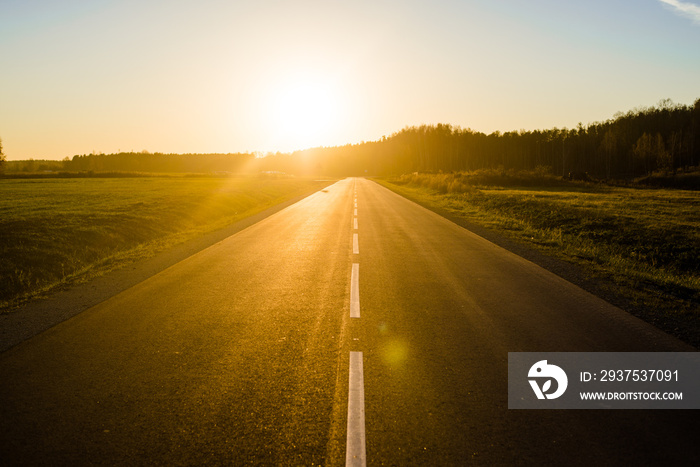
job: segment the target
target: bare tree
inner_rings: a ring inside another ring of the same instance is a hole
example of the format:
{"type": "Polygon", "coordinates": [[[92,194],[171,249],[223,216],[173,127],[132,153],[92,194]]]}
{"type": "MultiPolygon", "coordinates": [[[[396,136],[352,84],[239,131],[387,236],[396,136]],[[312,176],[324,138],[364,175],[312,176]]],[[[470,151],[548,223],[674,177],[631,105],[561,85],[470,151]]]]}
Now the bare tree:
{"type": "Polygon", "coordinates": [[[6,156],[5,155],[3,152],[2,141],[1,137],[0,139],[0,173],[4,173],[6,156]]]}

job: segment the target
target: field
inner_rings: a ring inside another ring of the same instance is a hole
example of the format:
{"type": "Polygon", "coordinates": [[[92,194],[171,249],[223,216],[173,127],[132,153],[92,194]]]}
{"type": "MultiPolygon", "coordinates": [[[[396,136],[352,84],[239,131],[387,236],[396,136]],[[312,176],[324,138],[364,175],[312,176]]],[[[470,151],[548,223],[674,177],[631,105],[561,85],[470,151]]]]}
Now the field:
{"type": "Polygon", "coordinates": [[[64,286],[81,282],[139,259],[149,257],[173,245],[228,225],[286,200],[324,186],[323,182],[297,178],[264,176],[236,177],[174,176],[168,177],[36,179],[0,180],[0,309],[7,310],[30,298],[64,286]]]}
{"type": "Polygon", "coordinates": [[[472,173],[440,174],[414,174],[383,182],[387,187],[424,205],[502,233],[512,239],[579,266],[587,276],[597,281],[615,297],[615,304],[696,346],[700,345],[700,191],[614,187],[589,183],[565,181],[542,173],[520,173],[502,174],[484,171],[472,173]]]}

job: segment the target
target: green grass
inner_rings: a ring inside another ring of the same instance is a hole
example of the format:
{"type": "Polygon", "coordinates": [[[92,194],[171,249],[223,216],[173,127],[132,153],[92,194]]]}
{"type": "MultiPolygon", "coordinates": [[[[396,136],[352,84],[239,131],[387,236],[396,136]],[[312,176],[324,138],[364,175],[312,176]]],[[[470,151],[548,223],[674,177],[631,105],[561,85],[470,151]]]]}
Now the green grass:
{"type": "Polygon", "coordinates": [[[454,215],[501,232],[509,237],[528,244],[545,253],[581,266],[588,276],[601,280],[605,288],[622,298],[627,310],[696,346],[700,343],[700,192],[663,189],[622,188],[564,181],[543,172],[511,174],[483,171],[474,173],[446,174],[414,174],[383,182],[388,187],[427,206],[445,210],[454,215]]]}
{"type": "Polygon", "coordinates": [[[200,235],[226,226],[281,202],[323,186],[322,182],[296,178],[179,176],[173,177],[43,179],[0,180],[0,309],[6,310],[33,297],[63,286],[81,282],[139,259],[150,257],[169,247],[200,235]]]}

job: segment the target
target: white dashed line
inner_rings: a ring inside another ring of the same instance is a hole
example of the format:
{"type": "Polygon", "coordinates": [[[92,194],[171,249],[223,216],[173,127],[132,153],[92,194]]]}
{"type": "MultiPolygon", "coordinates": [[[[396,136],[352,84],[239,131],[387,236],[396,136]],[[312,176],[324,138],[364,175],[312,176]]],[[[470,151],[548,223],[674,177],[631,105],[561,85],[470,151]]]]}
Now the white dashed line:
{"type": "MultiPolygon", "coordinates": [[[[346,466],[353,466],[366,467],[365,411],[364,395],[363,352],[351,351],[349,362],[349,383],[347,429],[346,452],[346,466]]],[[[350,318],[360,318],[359,287],[359,263],[352,263],[350,295],[350,318]]],[[[353,226],[354,230],[358,230],[357,208],[357,192],[355,188],[354,199],[354,213],[353,226]]],[[[358,232],[353,232],[353,254],[359,254],[359,247],[358,232]]]]}
{"type": "Polygon", "coordinates": [[[348,407],[346,456],[346,466],[366,466],[365,416],[364,397],[363,356],[362,352],[350,351],[348,407]]]}
{"type": "Polygon", "coordinates": [[[350,312],[350,318],[360,318],[359,277],[359,263],[352,263],[351,282],[350,312]]]}

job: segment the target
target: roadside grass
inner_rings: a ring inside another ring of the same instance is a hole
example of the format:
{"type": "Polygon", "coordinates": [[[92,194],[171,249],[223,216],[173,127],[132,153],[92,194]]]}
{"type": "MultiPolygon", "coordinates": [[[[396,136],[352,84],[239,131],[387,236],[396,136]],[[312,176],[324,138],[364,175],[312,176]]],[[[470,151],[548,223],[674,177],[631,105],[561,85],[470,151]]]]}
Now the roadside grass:
{"type": "Polygon", "coordinates": [[[511,174],[500,171],[480,171],[469,173],[441,174],[409,174],[395,179],[378,181],[392,190],[426,206],[442,209],[456,216],[502,233],[510,238],[531,245],[544,253],[579,265],[586,275],[602,283],[604,288],[621,299],[617,305],[695,346],[700,346],[700,193],[696,191],[661,189],[622,188],[562,180],[543,171],[511,174]]]}
{"type": "Polygon", "coordinates": [[[61,287],[80,283],[140,259],[151,257],[162,250],[200,235],[223,227],[294,197],[325,186],[324,182],[290,177],[267,176],[229,177],[197,176],[136,177],[132,178],[93,178],[0,180],[0,310],[6,311],[29,299],[61,287]]]}

